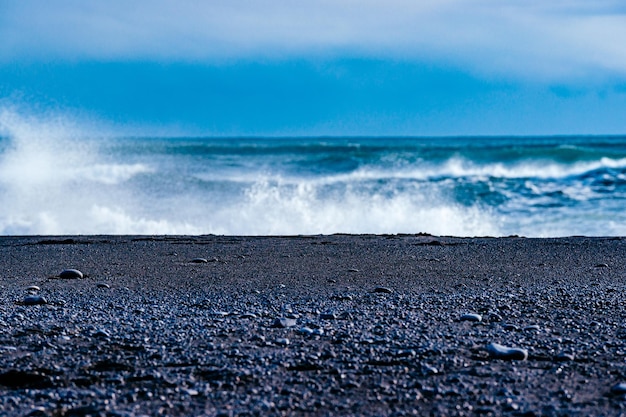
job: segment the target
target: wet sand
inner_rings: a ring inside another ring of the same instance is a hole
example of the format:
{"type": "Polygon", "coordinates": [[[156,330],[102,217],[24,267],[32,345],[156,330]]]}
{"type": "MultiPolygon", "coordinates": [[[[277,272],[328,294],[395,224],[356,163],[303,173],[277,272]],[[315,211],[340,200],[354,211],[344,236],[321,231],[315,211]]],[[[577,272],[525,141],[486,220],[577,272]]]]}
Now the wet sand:
{"type": "Polygon", "coordinates": [[[409,415],[614,416],[625,412],[626,354],[626,240],[619,238],[456,238],[421,235],[336,235],[288,237],[142,236],[1,237],[0,246],[0,416],[269,415],[409,415]],[[61,270],[75,267],[86,275],[81,279],[58,278],[61,270]],[[500,356],[489,345],[493,343],[518,350],[517,356],[500,356]]]}

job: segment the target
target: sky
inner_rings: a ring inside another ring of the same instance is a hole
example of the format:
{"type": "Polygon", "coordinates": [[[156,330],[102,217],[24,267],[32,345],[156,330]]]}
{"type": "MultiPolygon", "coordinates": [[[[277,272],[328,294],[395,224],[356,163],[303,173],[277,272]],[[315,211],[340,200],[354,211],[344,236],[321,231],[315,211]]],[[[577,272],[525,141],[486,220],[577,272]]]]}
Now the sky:
{"type": "Polygon", "coordinates": [[[249,136],[390,136],[626,134],[626,2],[603,0],[507,0],[308,0],[151,0],[86,2],[81,0],[0,0],[0,107],[31,116],[52,113],[91,123],[121,134],[156,135],[249,136]]]}

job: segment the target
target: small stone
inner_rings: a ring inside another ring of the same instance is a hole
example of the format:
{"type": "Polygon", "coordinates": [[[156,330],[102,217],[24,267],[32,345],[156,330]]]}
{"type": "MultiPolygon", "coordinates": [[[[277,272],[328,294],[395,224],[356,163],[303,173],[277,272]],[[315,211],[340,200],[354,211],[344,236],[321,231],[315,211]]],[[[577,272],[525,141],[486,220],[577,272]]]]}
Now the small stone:
{"type": "Polygon", "coordinates": [[[519,327],[515,325],[511,324],[505,324],[503,327],[504,330],[507,331],[518,331],[519,329],[519,327]]]}
{"type": "Polygon", "coordinates": [[[622,395],[626,394],[626,382],[622,382],[615,385],[611,388],[611,394],[618,395],[622,395]]]}
{"type": "Polygon", "coordinates": [[[109,285],[105,283],[98,283],[97,286],[97,288],[110,289],[110,285],[109,285]]]}
{"type": "Polygon", "coordinates": [[[192,263],[200,264],[201,263],[207,263],[209,262],[208,259],[198,257],[200,258],[195,258],[190,260],[189,262],[192,263]]]}
{"type": "Polygon", "coordinates": [[[609,268],[609,265],[605,263],[600,263],[595,265],[595,268],[609,268]]]}
{"type": "Polygon", "coordinates": [[[47,304],[47,300],[44,297],[40,296],[35,295],[31,296],[24,297],[23,304],[26,305],[30,306],[35,305],[40,305],[47,304]]]}
{"type": "Polygon", "coordinates": [[[523,330],[528,331],[539,331],[541,329],[539,325],[530,325],[523,328],[525,329],[523,330]]]}
{"type": "Polygon", "coordinates": [[[276,340],[276,344],[277,344],[281,346],[287,346],[290,344],[290,340],[286,338],[279,338],[277,339],[276,340]]]}
{"type": "Polygon", "coordinates": [[[331,312],[325,312],[327,313],[322,313],[320,314],[320,318],[324,320],[333,320],[337,319],[337,315],[331,312]]]}
{"type": "Polygon", "coordinates": [[[103,329],[100,329],[98,330],[92,334],[93,337],[98,338],[109,338],[110,336],[110,335],[107,331],[103,329]]]}
{"type": "Polygon", "coordinates": [[[285,328],[292,327],[296,325],[296,319],[282,317],[275,319],[275,320],[272,326],[272,327],[277,328],[285,328]]]}
{"type": "Polygon", "coordinates": [[[375,293],[392,293],[393,291],[393,290],[387,287],[384,287],[380,286],[382,287],[377,287],[372,291],[375,293]]]}
{"type": "Polygon", "coordinates": [[[349,270],[348,268],[348,272],[354,272],[352,273],[360,272],[358,269],[354,268],[350,268],[349,270]]]}
{"type": "Polygon", "coordinates": [[[573,354],[562,352],[563,353],[559,353],[555,358],[556,361],[560,362],[564,362],[573,361],[575,358],[573,354]]]}
{"type": "Polygon", "coordinates": [[[301,334],[308,335],[312,335],[314,331],[313,329],[306,326],[303,327],[299,329],[299,331],[301,334]]]}
{"type": "Polygon", "coordinates": [[[492,358],[498,359],[509,360],[525,360],[528,358],[528,354],[527,350],[519,348],[509,347],[504,346],[496,343],[490,343],[486,349],[492,358]]]}
{"type": "Polygon", "coordinates": [[[433,366],[428,364],[424,364],[423,366],[423,370],[424,374],[429,375],[434,375],[439,373],[438,369],[433,366]]]}
{"type": "Polygon", "coordinates": [[[0,346],[0,350],[16,351],[17,349],[16,347],[12,346],[0,346]]]}
{"type": "Polygon", "coordinates": [[[463,314],[460,318],[461,321],[482,322],[482,317],[480,314],[472,313],[466,313],[468,314],[463,314]]]}
{"type": "Polygon", "coordinates": [[[39,291],[41,290],[40,287],[39,287],[35,285],[31,285],[26,288],[26,291],[39,291]]]}
{"type": "Polygon", "coordinates": [[[59,274],[59,278],[64,279],[82,279],[84,276],[82,272],[78,270],[74,269],[65,269],[59,274]]]}
{"type": "Polygon", "coordinates": [[[26,413],[26,417],[44,417],[48,416],[48,414],[45,408],[43,407],[34,407],[27,415],[26,413]]]}
{"type": "Polygon", "coordinates": [[[240,316],[241,319],[252,319],[257,318],[257,315],[253,313],[247,312],[249,313],[244,313],[241,315],[240,316]]]}
{"type": "Polygon", "coordinates": [[[508,398],[506,402],[505,408],[504,406],[505,411],[518,411],[520,408],[519,404],[515,403],[511,398],[508,398]]]}

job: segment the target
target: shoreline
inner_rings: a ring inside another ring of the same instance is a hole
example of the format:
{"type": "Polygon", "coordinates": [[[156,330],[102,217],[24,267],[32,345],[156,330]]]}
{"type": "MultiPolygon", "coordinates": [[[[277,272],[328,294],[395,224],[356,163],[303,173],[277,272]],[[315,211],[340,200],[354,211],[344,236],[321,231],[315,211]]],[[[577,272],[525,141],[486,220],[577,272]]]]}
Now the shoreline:
{"type": "Polygon", "coordinates": [[[0,301],[0,406],[7,415],[190,415],[524,415],[618,415],[624,412],[626,383],[625,327],[626,239],[619,237],[581,237],[547,238],[501,237],[460,238],[425,235],[333,235],[303,236],[0,236],[0,301]],[[526,351],[525,361],[497,355],[489,346],[495,344],[526,351]],[[84,272],[84,279],[59,279],[58,274],[69,267],[84,272]],[[22,305],[27,295],[44,296],[46,305],[22,305]]]}

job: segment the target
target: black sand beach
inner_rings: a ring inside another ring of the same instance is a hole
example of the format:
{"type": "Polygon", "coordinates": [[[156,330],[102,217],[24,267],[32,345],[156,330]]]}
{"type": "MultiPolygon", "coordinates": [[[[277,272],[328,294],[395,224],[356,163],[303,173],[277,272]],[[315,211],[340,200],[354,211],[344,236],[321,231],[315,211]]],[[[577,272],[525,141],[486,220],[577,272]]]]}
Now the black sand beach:
{"type": "Polygon", "coordinates": [[[237,237],[205,236],[134,237],[130,236],[8,237],[0,238],[0,415],[15,416],[265,415],[618,416],[626,410],[626,305],[626,240],[619,238],[454,238],[419,235],[334,235],[294,237],[237,237]],[[84,278],[59,278],[60,272],[71,267],[83,271],[84,278]],[[516,349],[509,356],[492,343],[516,349]]]}

